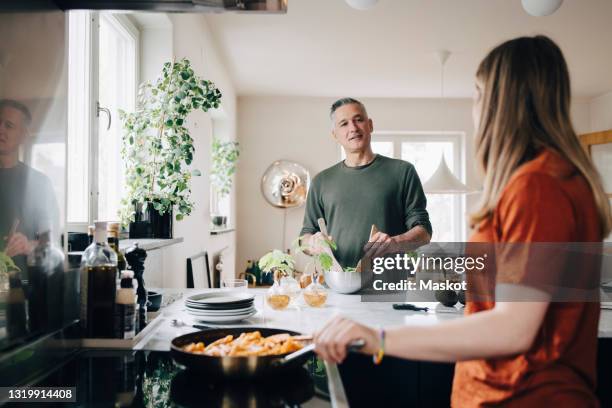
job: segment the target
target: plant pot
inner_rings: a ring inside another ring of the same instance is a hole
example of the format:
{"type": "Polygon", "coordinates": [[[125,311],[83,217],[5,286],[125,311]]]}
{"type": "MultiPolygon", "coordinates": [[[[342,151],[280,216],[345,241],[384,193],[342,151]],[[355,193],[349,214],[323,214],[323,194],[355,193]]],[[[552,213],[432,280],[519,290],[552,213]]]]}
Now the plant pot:
{"type": "Polygon", "coordinates": [[[172,212],[171,210],[161,215],[152,205],[148,205],[146,211],[142,211],[142,209],[137,206],[136,211],[135,222],[130,223],[129,234],[129,238],[153,238],[168,239],[172,238],[172,212]]]}
{"type": "Polygon", "coordinates": [[[221,229],[226,227],[227,225],[227,216],[219,215],[212,215],[211,218],[211,222],[214,228],[217,229],[221,229]]]}

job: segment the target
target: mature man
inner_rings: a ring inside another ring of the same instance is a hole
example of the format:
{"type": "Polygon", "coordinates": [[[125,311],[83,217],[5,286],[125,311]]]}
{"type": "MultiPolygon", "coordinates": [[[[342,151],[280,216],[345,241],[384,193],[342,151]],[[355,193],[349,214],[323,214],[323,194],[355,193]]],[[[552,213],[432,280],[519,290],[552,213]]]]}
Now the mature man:
{"type": "Polygon", "coordinates": [[[301,235],[313,244],[322,237],[316,220],[324,218],[328,226],[328,230],[339,248],[333,253],[342,267],[354,267],[363,255],[364,244],[368,242],[371,226],[376,225],[379,230],[369,241],[375,245],[385,246],[405,242],[429,243],[432,229],[426,209],[426,200],[419,177],[413,165],[408,162],[374,154],[371,147],[371,134],[373,130],[373,123],[362,103],[352,98],[342,98],[331,106],[332,135],[345,151],[346,159],[320,173],[314,178],[308,197],[301,235]]]}
{"type": "Polygon", "coordinates": [[[50,180],[43,174],[33,169],[19,161],[19,147],[26,143],[29,135],[28,127],[31,123],[31,114],[26,106],[16,100],[2,99],[0,103],[0,191],[0,249],[5,251],[9,256],[14,257],[16,263],[23,271],[25,266],[25,257],[33,248],[37,234],[48,231],[58,233],[59,212],[57,204],[50,180]]]}

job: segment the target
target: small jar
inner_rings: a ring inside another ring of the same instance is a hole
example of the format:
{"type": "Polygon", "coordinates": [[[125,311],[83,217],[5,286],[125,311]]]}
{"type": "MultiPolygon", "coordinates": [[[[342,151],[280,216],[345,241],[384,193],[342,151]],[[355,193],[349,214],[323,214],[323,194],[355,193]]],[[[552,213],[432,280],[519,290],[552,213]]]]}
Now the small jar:
{"type": "Polygon", "coordinates": [[[267,291],[265,296],[266,302],[272,309],[277,310],[283,310],[287,308],[291,302],[291,298],[287,288],[282,287],[280,283],[280,279],[277,279],[278,275],[275,272],[275,277],[274,284],[267,291]]]}
{"type": "Polygon", "coordinates": [[[328,291],[324,286],[319,283],[318,274],[314,274],[312,278],[312,282],[304,289],[303,294],[304,300],[309,306],[314,307],[320,307],[324,306],[327,300],[328,295],[328,291]]]}
{"type": "Polygon", "coordinates": [[[298,281],[290,275],[281,273],[280,282],[280,287],[290,296],[291,302],[298,298],[301,291],[300,285],[298,281]]]}

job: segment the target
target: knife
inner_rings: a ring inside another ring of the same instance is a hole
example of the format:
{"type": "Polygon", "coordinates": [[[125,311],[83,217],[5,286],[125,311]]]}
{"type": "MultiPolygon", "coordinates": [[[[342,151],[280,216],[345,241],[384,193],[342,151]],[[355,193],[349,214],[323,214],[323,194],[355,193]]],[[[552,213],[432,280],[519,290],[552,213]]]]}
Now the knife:
{"type": "Polygon", "coordinates": [[[393,305],[393,309],[398,310],[422,311],[425,312],[437,313],[460,314],[462,311],[453,307],[448,307],[447,309],[437,308],[420,307],[410,303],[398,303],[393,305]]]}

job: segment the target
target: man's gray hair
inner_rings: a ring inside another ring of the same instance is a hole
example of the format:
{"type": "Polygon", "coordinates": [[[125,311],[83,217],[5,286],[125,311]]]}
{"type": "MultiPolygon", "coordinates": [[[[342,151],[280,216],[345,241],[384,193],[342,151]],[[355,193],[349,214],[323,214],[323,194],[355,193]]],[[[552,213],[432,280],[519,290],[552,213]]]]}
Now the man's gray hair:
{"type": "Polygon", "coordinates": [[[366,115],[367,117],[367,111],[364,104],[360,101],[350,97],[346,97],[338,100],[332,104],[330,111],[330,118],[333,123],[334,115],[335,111],[339,108],[345,105],[354,104],[356,104],[360,106],[363,111],[366,115]]]}
{"type": "Polygon", "coordinates": [[[21,112],[24,118],[24,122],[26,126],[30,125],[32,121],[32,116],[27,106],[20,102],[12,99],[0,99],[0,109],[8,107],[15,109],[21,112]]]}

